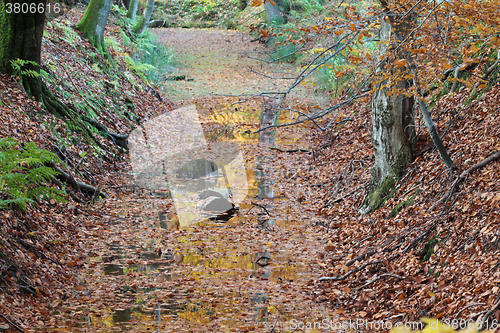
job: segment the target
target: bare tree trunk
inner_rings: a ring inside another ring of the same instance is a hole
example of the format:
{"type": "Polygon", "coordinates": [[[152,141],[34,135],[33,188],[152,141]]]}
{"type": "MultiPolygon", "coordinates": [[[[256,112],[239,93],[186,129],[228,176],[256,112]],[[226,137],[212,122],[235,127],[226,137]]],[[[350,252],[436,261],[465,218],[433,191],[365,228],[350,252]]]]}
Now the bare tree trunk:
{"type": "Polygon", "coordinates": [[[266,0],[264,4],[265,9],[266,13],[266,19],[269,23],[273,23],[280,24],[286,23],[286,19],[285,12],[286,12],[284,0],[266,0]]]}
{"type": "MultiPolygon", "coordinates": [[[[280,99],[272,97],[263,97],[261,109],[260,120],[260,128],[267,127],[271,125],[276,125],[279,115],[279,105],[280,99]]],[[[276,133],[275,128],[268,128],[268,129],[261,131],[258,136],[258,141],[265,146],[275,147],[276,133]]]]}
{"type": "MultiPolygon", "coordinates": [[[[378,83],[373,97],[372,108],[372,140],[374,148],[375,162],[371,171],[371,190],[365,201],[364,206],[360,209],[360,213],[367,214],[379,208],[385,201],[385,197],[389,194],[404,171],[405,167],[412,161],[412,146],[411,141],[414,136],[413,115],[414,99],[401,94],[397,95],[387,94],[389,90],[407,91],[408,83],[404,81],[393,83],[388,79],[378,83]]],[[[382,19],[380,31],[379,57],[383,57],[394,44],[391,42],[403,40],[406,27],[401,24],[394,26],[386,20],[382,19]]],[[[385,67],[389,60],[386,59],[379,64],[376,73],[386,71],[385,67]]]]}
{"type": "Polygon", "coordinates": [[[419,88],[420,99],[418,97],[418,104],[420,109],[421,109],[425,124],[429,132],[431,138],[442,160],[445,164],[449,170],[452,170],[453,162],[448,153],[441,139],[438,134],[427,105],[424,100],[423,94],[419,88]]]}

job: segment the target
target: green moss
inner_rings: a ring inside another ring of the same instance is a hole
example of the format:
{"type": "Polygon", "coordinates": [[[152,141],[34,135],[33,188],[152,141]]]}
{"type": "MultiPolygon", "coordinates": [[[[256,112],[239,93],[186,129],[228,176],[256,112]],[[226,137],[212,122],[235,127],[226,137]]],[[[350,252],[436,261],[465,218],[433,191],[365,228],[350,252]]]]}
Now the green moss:
{"type": "Polygon", "coordinates": [[[444,242],[446,240],[437,235],[428,240],[424,245],[424,246],[420,252],[420,257],[422,262],[428,261],[433,254],[434,256],[434,250],[435,246],[440,244],[444,242]]]}
{"type": "Polygon", "coordinates": [[[393,209],[389,215],[389,217],[393,218],[394,217],[401,211],[404,209],[405,209],[413,204],[415,197],[416,199],[417,194],[413,194],[408,200],[400,202],[397,206],[393,208],[393,209]]]}
{"type": "Polygon", "coordinates": [[[370,207],[369,212],[372,212],[383,206],[388,199],[393,195],[392,191],[396,184],[396,179],[393,177],[387,177],[378,188],[377,188],[368,195],[365,202],[370,207]]]}
{"type": "MultiPolygon", "coordinates": [[[[366,214],[370,213],[376,210],[381,207],[383,207],[386,201],[394,196],[395,192],[394,191],[395,186],[400,177],[404,174],[404,170],[406,166],[411,162],[411,154],[409,150],[400,152],[399,159],[395,162],[391,171],[391,175],[385,177],[380,184],[376,187],[369,193],[365,199],[364,207],[366,208],[363,213],[366,214]]],[[[372,173],[372,179],[380,179],[380,176],[374,175],[372,173]]],[[[372,172],[377,172],[377,170],[372,169],[372,172]]]]}
{"type": "MultiPolygon", "coordinates": [[[[89,41],[90,44],[96,47],[100,54],[104,56],[108,59],[112,59],[108,51],[104,42],[103,35],[103,30],[99,35],[98,29],[102,29],[102,25],[106,23],[106,21],[100,23],[101,18],[100,15],[103,15],[102,11],[110,10],[105,8],[106,4],[104,0],[91,0],[84,15],[80,21],[76,26],[78,30],[82,31],[89,41]]],[[[107,13],[106,16],[107,19],[107,13]]]]}

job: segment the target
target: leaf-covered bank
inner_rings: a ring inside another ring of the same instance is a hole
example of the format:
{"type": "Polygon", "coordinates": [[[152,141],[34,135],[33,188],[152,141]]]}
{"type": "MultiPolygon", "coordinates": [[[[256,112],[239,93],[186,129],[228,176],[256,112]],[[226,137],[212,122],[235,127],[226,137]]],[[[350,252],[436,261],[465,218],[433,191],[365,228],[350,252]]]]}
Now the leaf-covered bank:
{"type": "MultiPolygon", "coordinates": [[[[41,76],[51,91],[81,119],[90,119],[86,124],[62,117],[57,117],[43,109],[41,103],[29,99],[17,77],[4,75],[0,76],[0,138],[12,138],[21,143],[9,150],[2,149],[3,158],[12,157],[14,148],[21,152],[13,157],[21,168],[44,162],[31,157],[43,156],[28,146],[32,144],[56,156],[56,167],[65,174],[76,188],[58,181],[57,176],[49,180],[34,177],[43,169],[18,170],[24,183],[2,182],[1,200],[11,208],[0,210],[0,321],[2,329],[25,330],[42,328],[49,319],[54,304],[70,297],[77,279],[77,271],[84,263],[85,253],[81,253],[80,242],[87,232],[95,227],[95,220],[101,215],[92,207],[101,195],[78,190],[85,184],[108,195],[120,189],[114,177],[120,170],[119,162],[124,159],[123,148],[116,144],[121,135],[128,132],[141,121],[171,109],[171,104],[159,95],[152,83],[144,81],[142,72],[134,70],[133,65],[139,65],[128,56],[135,52],[133,42],[120,53],[112,52],[115,67],[77,33],[74,27],[83,14],[83,8],[79,7],[62,17],[47,24],[44,32],[41,76]],[[16,186],[27,195],[44,186],[55,191],[63,191],[68,202],[62,203],[35,194],[24,211],[18,210],[10,202],[15,194],[12,190],[16,186]]],[[[124,46],[124,33],[120,26],[121,15],[113,9],[113,24],[105,31],[105,38],[114,40],[124,46]]],[[[2,177],[11,177],[14,173],[2,169],[2,177]]],[[[1,159],[4,167],[7,160],[1,159]]]]}

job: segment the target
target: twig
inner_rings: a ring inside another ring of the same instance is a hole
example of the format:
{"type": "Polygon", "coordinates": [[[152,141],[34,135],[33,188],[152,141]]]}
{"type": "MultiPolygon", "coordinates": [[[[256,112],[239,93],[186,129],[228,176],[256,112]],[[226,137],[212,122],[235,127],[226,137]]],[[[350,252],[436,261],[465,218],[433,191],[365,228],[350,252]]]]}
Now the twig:
{"type": "Polygon", "coordinates": [[[59,262],[46,255],[44,252],[35,245],[33,244],[31,244],[23,240],[18,238],[14,238],[16,241],[17,242],[25,247],[25,248],[29,248],[33,250],[39,254],[42,257],[50,261],[59,266],[63,266],[59,262]]]}
{"type": "Polygon", "coordinates": [[[483,330],[483,328],[485,325],[488,319],[500,306],[500,301],[499,301],[489,310],[486,313],[483,317],[480,324],[478,328],[478,332],[483,330]]]}
{"type": "Polygon", "coordinates": [[[487,158],[476,164],[472,166],[468,169],[462,172],[455,180],[452,184],[451,189],[444,194],[441,198],[428,209],[429,212],[433,210],[437,205],[443,201],[447,200],[457,191],[459,186],[465,179],[468,175],[477,170],[484,167],[491,162],[496,161],[494,160],[500,159],[500,151],[494,153],[487,158]]]}
{"type": "Polygon", "coordinates": [[[438,220],[431,224],[431,225],[428,229],[423,232],[418,236],[412,240],[408,246],[407,245],[405,249],[404,248],[401,254],[404,254],[414,246],[421,239],[426,236],[437,226],[438,222],[438,220]]]}
{"type": "MultiPolygon", "coordinates": [[[[489,311],[487,310],[482,311],[477,313],[472,314],[469,318],[469,320],[473,320],[475,321],[483,314],[489,311]]],[[[479,330],[478,331],[479,333],[479,330]]]]}
{"type": "Polygon", "coordinates": [[[471,307],[477,306],[486,305],[485,303],[472,303],[474,304],[470,304],[461,309],[454,317],[454,319],[458,318],[459,315],[465,310],[471,307]]]}
{"type": "MultiPolygon", "coordinates": [[[[302,123],[308,121],[312,121],[318,118],[324,117],[326,115],[336,110],[341,108],[355,100],[363,97],[369,94],[364,92],[363,94],[354,96],[348,99],[333,106],[327,108],[317,113],[310,116],[306,116],[306,119],[299,120],[292,122],[274,125],[270,125],[259,129],[259,130],[251,132],[249,130],[244,133],[248,134],[255,134],[270,128],[274,128],[285,127],[294,125],[302,123]]],[[[353,121],[349,117],[348,119],[342,120],[336,123],[340,123],[344,121],[353,121]]],[[[324,128],[319,127],[323,132],[328,128],[328,126],[324,128]]]]}
{"type": "Polygon", "coordinates": [[[361,261],[366,259],[369,257],[370,257],[378,252],[378,248],[376,247],[373,248],[359,255],[355,258],[349,261],[346,265],[347,266],[351,266],[357,261],[361,261]]]}
{"type": "MultiPolygon", "coordinates": [[[[322,277],[318,280],[321,282],[326,281],[338,281],[346,279],[348,277],[354,273],[358,272],[369,266],[379,264],[385,262],[386,260],[376,260],[364,264],[357,268],[351,270],[345,274],[341,276],[329,277],[322,277]]],[[[390,256],[387,260],[391,260],[397,257],[399,255],[397,254],[390,256]]]]}
{"type": "Polygon", "coordinates": [[[393,273],[386,273],[374,277],[361,286],[353,289],[354,292],[356,292],[364,288],[378,280],[384,277],[392,277],[400,279],[404,279],[404,277],[398,275],[393,273]]]}
{"type": "Polygon", "coordinates": [[[271,329],[270,333],[274,332],[276,325],[278,321],[278,319],[276,319],[271,329]]]}
{"type": "MultiPolygon", "coordinates": [[[[93,196],[91,200],[91,205],[95,205],[94,204],[96,200],[96,199],[100,197],[102,186],[102,179],[101,179],[93,196]]],[[[100,159],[100,168],[101,174],[105,174],[103,173],[102,164],[102,159],[100,159]]]]}
{"type": "Polygon", "coordinates": [[[269,147],[269,149],[277,150],[277,151],[289,153],[296,152],[304,152],[311,153],[311,151],[304,149],[293,149],[285,150],[275,147],[269,147]]]}
{"type": "Polygon", "coordinates": [[[25,331],[11,321],[10,319],[1,313],[0,312],[0,316],[4,319],[13,327],[18,331],[20,332],[24,332],[25,331]]]}
{"type": "MultiPolygon", "coordinates": [[[[259,204],[252,201],[251,202],[253,205],[263,209],[267,214],[269,216],[271,216],[269,212],[266,208],[265,206],[259,204]]],[[[247,212],[248,213],[250,210],[247,212]]]]}
{"type": "Polygon", "coordinates": [[[327,207],[331,205],[332,204],[337,203],[348,197],[352,195],[357,191],[363,187],[364,186],[359,186],[352,191],[344,195],[343,196],[332,201],[331,200],[326,203],[323,207],[327,207]]]}

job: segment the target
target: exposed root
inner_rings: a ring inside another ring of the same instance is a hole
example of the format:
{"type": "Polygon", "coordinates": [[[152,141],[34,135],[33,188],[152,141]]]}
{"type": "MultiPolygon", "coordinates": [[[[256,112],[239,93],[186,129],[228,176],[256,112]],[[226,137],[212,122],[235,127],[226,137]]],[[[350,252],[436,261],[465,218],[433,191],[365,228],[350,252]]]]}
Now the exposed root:
{"type": "Polygon", "coordinates": [[[484,167],[488,164],[499,159],[500,159],[500,152],[496,152],[487,158],[480,162],[472,166],[468,169],[461,173],[455,180],[452,185],[450,190],[445,193],[440,199],[429,208],[429,212],[433,210],[441,202],[449,200],[454,193],[458,190],[459,186],[465,179],[468,175],[477,170],[484,167]]]}

